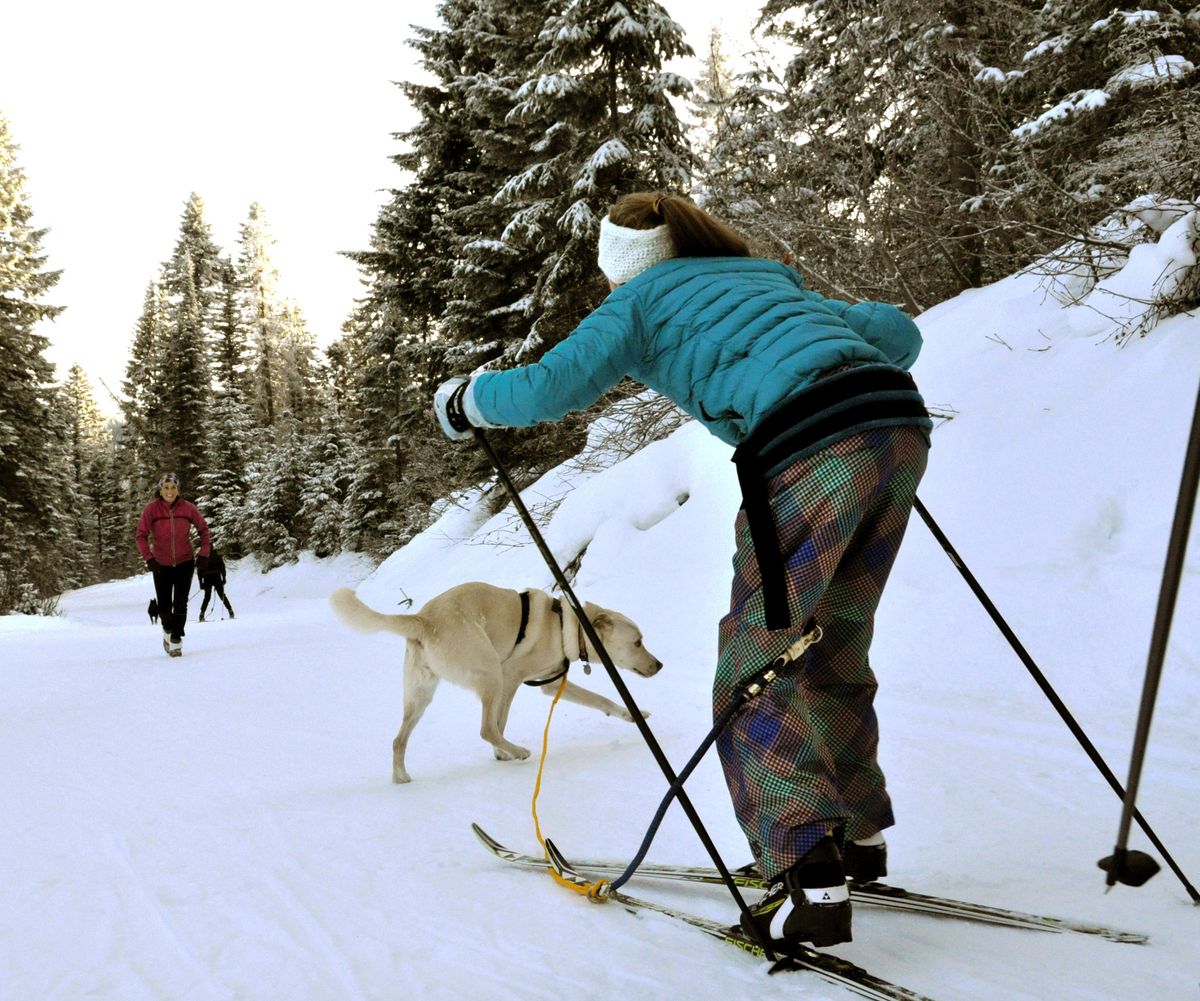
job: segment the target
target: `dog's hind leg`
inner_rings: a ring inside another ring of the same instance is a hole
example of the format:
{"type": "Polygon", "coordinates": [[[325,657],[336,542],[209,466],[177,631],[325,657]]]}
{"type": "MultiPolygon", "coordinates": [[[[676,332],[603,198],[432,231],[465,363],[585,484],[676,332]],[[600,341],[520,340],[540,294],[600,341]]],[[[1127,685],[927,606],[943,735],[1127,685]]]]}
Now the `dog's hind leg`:
{"type": "Polygon", "coordinates": [[[424,664],[419,652],[419,646],[410,640],[406,653],[404,673],[404,715],[400,729],[393,742],[393,762],[392,777],[395,784],[410,782],[410,777],[405,767],[406,746],[413,730],[431,701],[437,687],[439,678],[424,664]]]}

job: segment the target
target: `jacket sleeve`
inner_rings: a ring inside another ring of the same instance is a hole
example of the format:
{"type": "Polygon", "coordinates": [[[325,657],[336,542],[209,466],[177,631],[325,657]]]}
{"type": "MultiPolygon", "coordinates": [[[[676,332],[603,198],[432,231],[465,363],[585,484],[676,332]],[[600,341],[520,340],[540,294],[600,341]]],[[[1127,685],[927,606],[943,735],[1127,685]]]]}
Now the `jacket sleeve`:
{"type": "Polygon", "coordinates": [[[851,305],[841,300],[825,299],[824,306],[837,315],[864,340],[885,354],[894,365],[907,369],[917,360],[922,344],[922,337],[915,323],[905,312],[890,304],[868,301],[851,305]]]}
{"type": "Polygon", "coordinates": [[[151,505],[147,505],[143,510],[138,522],[135,535],[136,545],[143,561],[148,561],[152,555],[148,540],[151,523],[149,514],[151,505]]]}
{"type": "Polygon", "coordinates": [[[585,409],[632,371],[642,356],[641,327],[634,297],[613,294],[579,324],[576,330],[534,364],[501,372],[486,372],[471,379],[470,390],[476,411],[490,425],[521,427],[561,419],[567,412],[585,409]]]}

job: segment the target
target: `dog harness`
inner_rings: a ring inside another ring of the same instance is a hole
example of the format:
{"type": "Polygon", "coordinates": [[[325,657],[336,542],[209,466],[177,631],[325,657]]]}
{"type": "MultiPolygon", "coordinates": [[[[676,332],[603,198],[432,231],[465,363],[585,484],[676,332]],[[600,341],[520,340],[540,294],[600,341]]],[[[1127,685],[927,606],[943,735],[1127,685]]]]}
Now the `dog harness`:
{"type": "MultiPolygon", "coordinates": [[[[530,605],[529,591],[520,591],[521,613],[519,628],[513,650],[517,648],[524,639],[529,617],[530,605]]],[[[543,679],[533,679],[525,681],[524,684],[533,687],[541,687],[561,679],[568,671],[570,660],[564,656],[561,668],[555,673],[543,679]]],[[[560,629],[563,617],[561,600],[553,598],[552,609],[560,618],[560,629]]]]}

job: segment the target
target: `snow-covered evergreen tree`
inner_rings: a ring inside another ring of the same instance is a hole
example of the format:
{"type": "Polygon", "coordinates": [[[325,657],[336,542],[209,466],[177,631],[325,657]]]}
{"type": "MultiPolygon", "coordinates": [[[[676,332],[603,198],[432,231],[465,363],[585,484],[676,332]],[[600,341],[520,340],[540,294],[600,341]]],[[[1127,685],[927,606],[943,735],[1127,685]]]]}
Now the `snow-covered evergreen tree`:
{"type": "Polygon", "coordinates": [[[60,461],[61,445],[55,438],[53,368],[45,355],[49,342],[38,327],[62,310],[44,301],[61,274],[47,269],[41,245],[46,231],[35,227],[24,174],[17,160],[17,148],[6,119],[0,114],[0,614],[11,610],[34,611],[29,594],[45,599],[57,593],[70,555],[69,541],[61,530],[67,497],[62,489],[67,467],[60,461]]]}
{"type": "Polygon", "coordinates": [[[332,399],[327,396],[323,402],[320,426],[306,438],[304,465],[308,471],[300,486],[297,522],[303,527],[305,547],[319,557],[335,554],[344,549],[346,520],[344,505],[355,470],[355,451],[341,414],[332,399]]]}
{"type": "Polygon", "coordinates": [[[655,0],[581,0],[550,10],[536,41],[536,71],[517,90],[509,121],[540,126],[543,134],[519,160],[495,198],[510,211],[501,239],[519,248],[535,248],[543,259],[526,310],[533,322],[520,354],[534,358],[571,331],[608,290],[594,263],[600,216],[618,195],[635,189],[685,190],[695,162],[672,98],[688,94],[690,82],[663,68],[666,61],[692,53],[679,26],[655,0]]]}
{"type": "MultiPolygon", "coordinates": [[[[1003,228],[1017,263],[1026,263],[1065,243],[1079,253],[1076,259],[1060,265],[1090,267],[1093,261],[1112,262],[1112,250],[1080,243],[1073,239],[1143,195],[1163,202],[1174,199],[1195,203],[1200,195],[1200,161],[1195,152],[1200,136],[1200,8],[1195,2],[1150,2],[1122,7],[1100,0],[1050,0],[1041,7],[1035,25],[1025,34],[1022,58],[986,70],[986,79],[1013,107],[1011,130],[994,159],[980,212],[989,223],[1003,228]]],[[[1100,245],[1158,236],[1154,230],[1124,227],[1119,235],[1110,229],[1092,235],[1100,245]]]]}
{"type": "Polygon", "coordinates": [[[453,368],[462,372],[491,359],[513,361],[526,341],[533,317],[530,308],[544,249],[533,243],[501,239],[512,212],[494,196],[515,170],[522,169],[529,150],[541,141],[547,123],[532,119],[519,121],[510,114],[517,101],[516,92],[536,70],[538,51],[531,43],[543,26],[547,5],[539,0],[478,4],[481,14],[466,19],[462,27],[474,63],[469,72],[442,65],[447,84],[461,100],[463,121],[478,163],[466,186],[463,207],[446,215],[455,228],[459,248],[445,290],[445,304],[439,325],[445,339],[454,346],[453,368]]]}
{"type": "Polygon", "coordinates": [[[776,227],[800,268],[815,285],[842,298],[891,299],[917,311],[985,278],[987,229],[970,210],[984,186],[983,172],[1003,123],[995,91],[975,79],[982,68],[1008,56],[1028,10],[1020,1],[1001,8],[987,0],[853,0],[839,4],[773,0],[764,8],[766,32],[790,46],[781,119],[787,148],[772,176],[773,214],[759,225],[776,227]]]}
{"type": "Polygon", "coordinates": [[[297,304],[290,301],[284,305],[282,317],[282,338],[279,346],[281,395],[284,411],[297,418],[305,430],[314,430],[320,421],[320,390],[323,378],[317,356],[317,344],[297,304]]]}
{"type": "Polygon", "coordinates": [[[182,478],[184,491],[195,492],[199,473],[206,469],[206,422],[211,380],[208,352],[209,344],[215,339],[220,300],[222,263],[219,249],[213,241],[201,198],[194,193],[188,200],[181,221],[179,239],[162,273],[161,286],[165,297],[166,325],[159,352],[160,365],[155,389],[162,400],[161,421],[163,432],[162,453],[156,458],[159,467],[177,472],[182,478]]]}
{"type": "Polygon", "coordinates": [[[245,315],[251,331],[252,362],[250,366],[254,413],[259,426],[273,429],[289,406],[286,400],[283,345],[286,336],[285,306],[280,297],[279,288],[280,277],[271,255],[274,240],[261,205],[256,202],[251,205],[247,219],[240,229],[238,245],[238,279],[245,293],[245,315]]]}
{"type": "Polygon", "coordinates": [[[405,455],[413,445],[401,431],[401,425],[409,413],[420,408],[419,396],[424,392],[426,410],[432,389],[427,372],[422,372],[418,355],[422,341],[415,324],[403,325],[403,320],[363,309],[352,318],[348,333],[329,353],[335,387],[345,386],[350,390],[337,393],[344,419],[350,427],[357,457],[344,501],[345,523],[342,536],[348,549],[389,554],[398,541],[393,516],[405,455]]]}
{"type": "Polygon", "coordinates": [[[222,289],[215,341],[212,347],[212,389],[206,421],[209,467],[200,475],[196,500],[212,530],[215,544],[234,558],[242,553],[242,543],[237,533],[248,486],[248,467],[259,443],[264,437],[262,430],[255,426],[251,410],[251,380],[249,372],[246,324],[242,309],[242,291],[232,265],[225,261],[221,270],[222,289]]]}
{"type": "Polygon", "coordinates": [[[437,7],[441,23],[437,28],[415,28],[411,45],[419,54],[427,80],[400,85],[420,118],[416,126],[397,136],[406,147],[392,159],[409,178],[378,215],[369,250],[352,255],[370,278],[368,301],[378,323],[396,317],[430,327],[430,349],[442,341],[455,355],[439,371],[463,370],[515,349],[525,340],[530,322],[523,299],[535,280],[540,256],[537,248],[517,248],[499,239],[509,214],[494,202],[495,193],[508,177],[513,156],[520,157],[542,134],[538,125],[523,126],[507,120],[515,89],[529,76],[536,57],[531,44],[545,17],[544,0],[447,0],[437,7]]]}
{"type": "Polygon", "coordinates": [[[781,81],[767,56],[761,51],[752,55],[749,67],[735,76],[719,101],[711,99],[706,112],[712,131],[701,173],[704,207],[732,223],[765,255],[794,258],[798,235],[791,221],[802,216],[816,193],[793,181],[800,145],[786,113],[787,100],[781,81]]]}
{"type": "Polygon", "coordinates": [[[65,431],[64,449],[70,480],[67,523],[75,556],[68,564],[64,586],[77,587],[102,580],[101,566],[112,540],[106,538],[105,525],[109,486],[109,454],[110,438],[105,421],[95,401],[87,374],[78,363],[71,367],[59,394],[60,419],[65,431]]]}
{"type": "Polygon", "coordinates": [[[304,544],[303,531],[298,522],[301,489],[310,471],[307,466],[303,438],[296,418],[284,417],[277,426],[278,440],[253,463],[249,476],[249,488],[236,525],[236,534],[245,551],[254,555],[265,570],[296,559],[304,544]]]}
{"type": "MultiPolygon", "coordinates": [[[[147,500],[153,495],[155,483],[163,471],[163,457],[168,451],[165,411],[169,402],[162,389],[162,371],[165,360],[165,343],[168,336],[167,304],[159,282],[150,282],[144,295],[142,311],[136,323],[122,386],[121,406],[123,421],[119,434],[114,437],[114,461],[131,538],[134,526],[147,500]]],[[[129,554],[134,554],[131,540],[129,554]]]]}
{"type": "Polygon", "coordinates": [[[710,31],[706,44],[699,54],[702,68],[697,78],[689,103],[696,116],[696,122],[694,126],[696,151],[703,165],[711,162],[718,137],[731,134],[731,119],[737,87],[737,76],[726,50],[727,44],[721,29],[715,26],[710,31]]]}
{"type": "Polygon", "coordinates": [[[122,424],[114,419],[106,422],[103,455],[93,464],[87,485],[88,495],[96,499],[96,534],[98,554],[98,576],[102,581],[126,576],[141,571],[142,563],[134,542],[136,521],[130,509],[125,476],[118,460],[120,439],[124,429],[122,424]]]}

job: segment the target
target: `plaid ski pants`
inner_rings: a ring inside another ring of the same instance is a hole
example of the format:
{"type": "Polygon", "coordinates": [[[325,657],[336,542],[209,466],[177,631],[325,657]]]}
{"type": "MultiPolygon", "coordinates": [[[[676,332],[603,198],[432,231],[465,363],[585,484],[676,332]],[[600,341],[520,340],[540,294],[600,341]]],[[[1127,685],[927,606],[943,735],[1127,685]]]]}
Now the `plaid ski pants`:
{"type": "Polygon", "coordinates": [[[793,865],[831,829],[844,823],[846,838],[864,838],[895,823],[882,772],[877,764],[878,726],[872,703],[877,684],[868,659],[876,607],[901,543],[927,458],[928,438],[921,428],[890,425],[853,435],[795,463],[769,481],[769,502],[784,563],[791,627],[767,630],[762,584],[744,509],[738,513],[730,611],[720,622],[718,663],[713,693],[714,718],[724,712],[739,682],[786,650],[811,622],[821,626],[824,635],[782,676],[736,713],[718,740],[718,750],[737,816],[761,870],[770,878],[793,865]]]}

